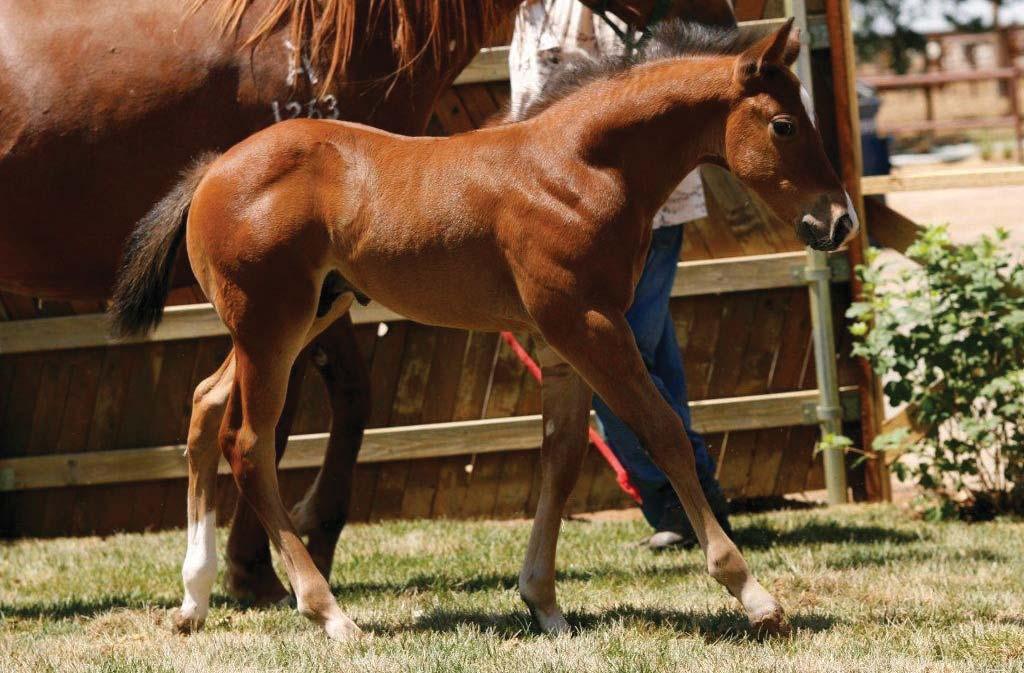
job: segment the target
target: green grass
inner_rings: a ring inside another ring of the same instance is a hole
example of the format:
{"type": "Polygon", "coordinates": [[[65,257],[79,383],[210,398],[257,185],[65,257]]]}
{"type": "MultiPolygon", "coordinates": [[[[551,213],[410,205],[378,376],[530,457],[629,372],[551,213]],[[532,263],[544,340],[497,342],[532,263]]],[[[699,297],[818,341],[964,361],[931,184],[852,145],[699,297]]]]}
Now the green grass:
{"type": "Polygon", "coordinates": [[[351,616],[373,636],[353,644],[333,643],[290,609],[246,609],[218,592],[204,632],[188,638],[170,634],[166,614],[180,599],[179,568],[185,540],[182,532],[71,540],[19,541],[0,545],[0,670],[25,671],[407,671],[411,672],[652,671],[985,671],[1024,670],[1024,580],[1024,523],[928,524],[910,520],[893,507],[853,507],[736,517],[737,539],[762,582],[780,595],[795,628],[791,637],[758,641],[746,629],[735,602],[705,575],[699,551],[654,555],[637,543],[647,531],[641,522],[567,522],[559,555],[561,603],[577,632],[573,637],[549,638],[535,632],[517,595],[515,582],[529,524],[422,522],[353,526],[344,532],[333,574],[335,593],[351,616]]]}

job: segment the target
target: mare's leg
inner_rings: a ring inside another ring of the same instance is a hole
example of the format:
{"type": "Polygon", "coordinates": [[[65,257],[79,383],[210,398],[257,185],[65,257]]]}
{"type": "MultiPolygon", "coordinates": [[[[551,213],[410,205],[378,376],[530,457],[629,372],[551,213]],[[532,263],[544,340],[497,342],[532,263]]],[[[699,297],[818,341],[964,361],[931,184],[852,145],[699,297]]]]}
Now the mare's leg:
{"type": "MultiPolygon", "coordinates": [[[[258,605],[273,605],[283,600],[289,596],[273,567],[267,534],[255,512],[244,498],[238,498],[227,543],[226,558],[228,569],[226,581],[228,592],[237,599],[250,601],[258,605]]],[[[286,401],[275,431],[276,464],[279,464],[285,450],[296,412],[307,367],[309,349],[307,348],[298,357],[290,372],[286,401]]]]}
{"type": "Polygon", "coordinates": [[[541,488],[533,526],[519,580],[520,594],[543,631],[550,633],[566,632],[569,628],[557,603],[555,592],[555,561],[558,536],[566,502],[576,482],[587,446],[588,415],[592,392],[575,371],[551,350],[545,347],[540,354],[543,373],[542,396],[542,420],[544,431],[541,452],[541,488]]]}
{"type": "Polygon", "coordinates": [[[353,472],[370,412],[369,373],[357,342],[350,315],[345,314],[314,339],[312,345],[312,360],[326,383],[332,410],[332,425],[323,464],[305,497],[292,508],[292,519],[300,534],[307,536],[307,548],[324,577],[329,579],[331,566],[338,539],[347,519],[351,498],[353,472]]]}
{"type": "Polygon", "coordinates": [[[275,460],[275,429],[284,405],[290,369],[300,351],[315,333],[307,321],[312,315],[315,305],[302,306],[303,288],[299,287],[293,293],[282,287],[278,296],[282,302],[268,302],[257,309],[244,298],[234,330],[236,371],[220,436],[221,449],[227,457],[239,489],[261,520],[272,544],[278,551],[296,599],[299,612],[324,627],[331,638],[345,639],[358,635],[359,629],[341,610],[330,591],[329,585],[314,563],[298,535],[280,497],[275,460]]]}
{"type": "Polygon", "coordinates": [[[553,319],[542,320],[540,326],[546,340],[580,373],[616,414],[634,430],[656,463],[668,476],[692,525],[706,556],[709,573],[741,602],[752,625],[759,630],[774,632],[787,630],[782,608],[751,574],[741,554],[716,520],[701,488],[695,469],[694,453],[679,417],[658,392],[647,373],[625,318],[621,312],[592,310],[580,311],[578,307],[557,306],[543,311],[553,319]]]}
{"type": "Polygon", "coordinates": [[[188,545],[182,571],[185,595],[181,606],[172,616],[175,629],[180,632],[188,633],[201,627],[208,613],[210,595],[216,576],[216,514],[215,510],[217,469],[220,454],[218,450],[217,436],[234,376],[234,354],[230,353],[215,373],[200,383],[195,390],[187,444],[188,473],[187,526],[188,545]]]}

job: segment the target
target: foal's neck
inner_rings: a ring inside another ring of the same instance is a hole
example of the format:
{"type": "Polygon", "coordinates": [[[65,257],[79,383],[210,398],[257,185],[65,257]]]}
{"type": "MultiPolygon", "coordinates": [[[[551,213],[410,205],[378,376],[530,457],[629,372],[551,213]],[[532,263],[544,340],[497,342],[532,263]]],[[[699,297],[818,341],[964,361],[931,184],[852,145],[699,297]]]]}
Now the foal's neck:
{"type": "Polygon", "coordinates": [[[682,179],[704,159],[724,156],[725,123],[729,112],[728,94],[732,80],[732,58],[703,58],[699,59],[677,59],[640,66],[620,76],[587,88],[588,95],[579,96],[576,121],[578,149],[587,162],[619,171],[631,208],[639,208],[645,218],[652,218],[682,179]]]}

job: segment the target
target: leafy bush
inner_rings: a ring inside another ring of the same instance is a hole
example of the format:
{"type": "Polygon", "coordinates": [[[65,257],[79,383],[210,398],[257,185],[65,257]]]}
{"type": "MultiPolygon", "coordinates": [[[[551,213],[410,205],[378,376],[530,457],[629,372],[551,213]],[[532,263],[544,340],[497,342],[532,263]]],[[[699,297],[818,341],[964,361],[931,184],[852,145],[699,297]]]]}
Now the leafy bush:
{"type": "Polygon", "coordinates": [[[856,339],[854,354],[866,357],[883,380],[885,393],[893,405],[905,404],[915,427],[880,436],[873,448],[905,454],[893,466],[898,477],[917,481],[932,497],[931,517],[958,515],[982,518],[1009,511],[1024,512],[1024,267],[1007,252],[1007,233],[1001,230],[970,245],[954,246],[944,226],[926,230],[905,254],[917,264],[891,268],[879,262],[875,251],[857,271],[864,284],[865,301],[853,304],[846,316],[854,321],[850,328],[856,339]]]}

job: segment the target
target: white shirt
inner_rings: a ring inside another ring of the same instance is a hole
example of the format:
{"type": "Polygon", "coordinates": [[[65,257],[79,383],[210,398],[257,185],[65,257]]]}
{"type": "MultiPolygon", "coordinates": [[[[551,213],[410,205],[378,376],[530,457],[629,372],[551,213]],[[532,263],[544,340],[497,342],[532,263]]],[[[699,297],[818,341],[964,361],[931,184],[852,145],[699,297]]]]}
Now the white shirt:
{"type": "MultiPolygon", "coordinates": [[[[544,83],[562,54],[580,53],[590,56],[621,53],[624,47],[620,39],[604,20],[577,0],[539,0],[535,2],[524,2],[518,11],[509,56],[509,67],[511,91],[511,109],[513,116],[539,93],[544,83]]],[[[653,220],[653,228],[677,225],[705,217],[708,213],[699,169],[695,169],[683,179],[653,220]]],[[[614,16],[610,18],[623,28],[614,16]]]]}

